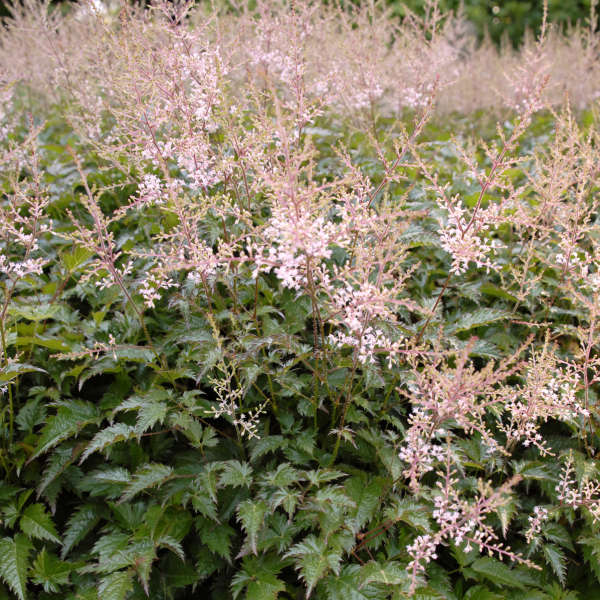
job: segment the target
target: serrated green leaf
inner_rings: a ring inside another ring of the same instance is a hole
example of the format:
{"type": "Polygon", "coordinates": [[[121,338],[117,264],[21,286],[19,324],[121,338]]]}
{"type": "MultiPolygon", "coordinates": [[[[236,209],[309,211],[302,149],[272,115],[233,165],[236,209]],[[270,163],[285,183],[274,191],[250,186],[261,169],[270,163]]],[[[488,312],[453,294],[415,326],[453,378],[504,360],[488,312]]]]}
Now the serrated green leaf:
{"type": "Polygon", "coordinates": [[[556,575],[562,586],[564,586],[566,582],[566,558],[564,553],[561,548],[554,544],[544,544],[542,550],[547,563],[549,564],[556,575]]]}
{"type": "Polygon", "coordinates": [[[119,345],[114,348],[114,354],[118,360],[122,360],[134,362],[147,363],[152,363],[156,358],[155,352],[150,348],[144,346],[126,345],[119,345]]]}
{"type": "Polygon", "coordinates": [[[279,593],[285,591],[286,586],[277,576],[280,570],[285,566],[285,562],[278,557],[268,556],[262,557],[245,557],[242,568],[233,576],[231,584],[231,589],[234,600],[237,599],[244,589],[246,589],[245,600],[275,600],[280,597],[279,593]]]}
{"type": "Polygon", "coordinates": [[[342,555],[340,550],[336,548],[329,548],[324,540],[318,539],[313,535],[309,535],[301,542],[293,546],[285,556],[295,558],[296,568],[305,582],[307,587],[306,592],[306,599],[310,596],[317,582],[321,579],[331,570],[337,575],[339,572],[342,555]]]}
{"type": "Polygon", "coordinates": [[[182,562],[185,561],[185,554],[182,547],[181,543],[174,538],[167,535],[163,535],[156,539],[155,543],[157,547],[163,547],[168,549],[176,555],[182,562]]]}
{"type": "Polygon", "coordinates": [[[74,454],[72,446],[64,446],[56,449],[49,459],[45,470],[38,485],[37,492],[38,497],[42,495],[47,488],[65,471],[68,465],[72,463],[74,454]]]}
{"type": "Polygon", "coordinates": [[[90,455],[97,451],[101,451],[114,444],[122,441],[126,441],[135,437],[138,435],[135,427],[127,425],[123,423],[117,423],[107,427],[96,434],[86,448],[80,459],[80,464],[84,462],[90,455]]]}
{"type": "Polygon", "coordinates": [[[572,541],[569,531],[561,524],[553,522],[547,522],[543,528],[543,534],[545,538],[556,543],[572,552],[575,552],[575,548],[572,541]]]}
{"type": "Polygon", "coordinates": [[[430,530],[430,518],[427,509],[424,505],[413,502],[409,499],[404,499],[394,503],[394,505],[386,509],[384,513],[386,518],[394,522],[401,521],[421,531],[426,532],[430,530]]]}
{"type": "Polygon", "coordinates": [[[381,502],[380,496],[383,490],[383,483],[379,480],[373,480],[368,483],[361,477],[354,477],[344,482],[344,487],[349,497],[353,500],[356,505],[356,509],[350,513],[353,523],[353,528],[357,533],[374,515],[381,502]]]}
{"type": "Polygon", "coordinates": [[[70,252],[64,253],[61,256],[63,263],[69,272],[73,272],[82,264],[94,255],[87,249],[80,246],[75,246],[70,252]]]}
{"type": "Polygon", "coordinates": [[[261,457],[269,453],[273,453],[280,449],[287,447],[287,442],[283,436],[279,435],[263,436],[255,442],[252,447],[250,453],[251,462],[257,461],[261,457]]]}
{"type": "Polygon", "coordinates": [[[1,368],[0,369],[0,382],[5,383],[9,382],[17,378],[19,375],[34,372],[48,373],[43,369],[26,363],[11,362],[1,368]]]}
{"type": "Polygon", "coordinates": [[[22,304],[11,304],[8,309],[8,313],[16,317],[18,317],[32,321],[44,321],[54,318],[60,310],[60,306],[56,304],[48,304],[41,303],[28,305],[22,304]]]}
{"type": "Polygon", "coordinates": [[[513,464],[514,473],[520,475],[525,479],[530,479],[543,481],[544,480],[552,481],[555,480],[555,476],[552,472],[551,466],[540,461],[514,461],[513,464]]]}
{"type": "MultiPolygon", "coordinates": [[[[103,535],[97,539],[92,548],[92,553],[98,555],[98,563],[101,565],[109,562],[116,556],[120,556],[127,550],[129,541],[129,535],[121,531],[117,531],[103,535]]],[[[130,565],[130,558],[126,558],[123,562],[123,566],[130,565]]]]}
{"type": "Polygon", "coordinates": [[[376,583],[385,585],[404,586],[410,583],[410,576],[405,566],[395,562],[380,563],[375,561],[370,561],[361,569],[361,580],[365,583],[376,583]]]}
{"type": "Polygon", "coordinates": [[[29,568],[29,554],[32,548],[30,541],[23,534],[16,534],[12,539],[7,537],[0,539],[0,576],[13,592],[20,600],[25,600],[26,596],[26,591],[27,575],[29,568]]]}
{"type": "Polygon", "coordinates": [[[253,469],[249,464],[240,462],[236,460],[231,460],[223,463],[223,469],[218,483],[222,486],[243,487],[249,487],[252,482],[252,477],[253,469]]]}
{"type": "Polygon", "coordinates": [[[249,499],[239,504],[237,510],[239,520],[247,536],[247,540],[253,553],[257,555],[257,542],[258,532],[262,526],[267,508],[266,502],[262,501],[253,501],[249,499]]]}
{"type": "Polygon", "coordinates": [[[35,503],[27,507],[24,511],[20,521],[20,529],[30,538],[45,540],[60,544],[60,540],[53,522],[50,516],[46,512],[44,505],[40,503],[35,503]]]}
{"type": "Polygon", "coordinates": [[[52,554],[43,549],[37,556],[32,565],[32,581],[37,584],[43,586],[44,591],[48,593],[55,593],[59,591],[61,586],[67,585],[69,581],[69,576],[73,568],[71,564],[62,561],[52,554]]]}
{"type": "Polygon", "coordinates": [[[524,571],[512,569],[497,559],[489,557],[482,557],[473,562],[465,572],[470,569],[479,575],[484,577],[495,584],[502,585],[519,589],[525,589],[526,585],[535,585],[535,581],[526,575],[524,571]]]}
{"type": "Polygon", "coordinates": [[[40,334],[33,336],[20,336],[16,338],[15,345],[20,346],[27,346],[31,345],[43,347],[60,352],[65,353],[71,351],[71,347],[65,344],[64,340],[54,337],[44,336],[40,334]]]}
{"type": "Polygon", "coordinates": [[[150,592],[149,585],[153,564],[156,559],[156,548],[151,544],[147,544],[142,550],[142,552],[136,552],[133,564],[139,580],[146,595],[148,597],[150,592]]]}
{"type": "Polygon", "coordinates": [[[483,282],[480,287],[480,291],[484,294],[495,297],[501,298],[510,302],[515,303],[519,300],[516,297],[495,285],[488,282],[483,282]]]}
{"type": "Polygon", "coordinates": [[[329,575],[324,582],[324,587],[327,593],[328,600],[380,600],[381,596],[381,589],[367,583],[363,579],[361,583],[361,569],[359,565],[347,565],[341,571],[339,575],[329,575]]]}
{"type": "Polygon", "coordinates": [[[86,504],[78,508],[69,519],[63,538],[61,554],[61,559],[65,557],[73,547],[80,543],[94,528],[100,520],[101,516],[101,510],[96,505],[86,504]]]}
{"type": "Polygon", "coordinates": [[[163,423],[168,411],[168,405],[162,401],[168,398],[169,394],[164,390],[157,389],[143,396],[136,396],[129,398],[119,405],[113,412],[113,414],[123,411],[137,410],[138,412],[136,423],[136,429],[140,435],[149,430],[157,423],[163,423]]]}
{"type": "Polygon", "coordinates": [[[510,312],[498,309],[490,308],[479,308],[465,314],[461,314],[455,322],[448,327],[448,332],[453,334],[466,331],[478,327],[509,318],[512,316],[510,312]]]}
{"type": "Polygon", "coordinates": [[[486,587],[482,585],[478,585],[469,589],[465,595],[463,600],[504,600],[504,597],[490,590],[486,587]]]}
{"type": "Polygon", "coordinates": [[[200,575],[192,563],[183,563],[172,554],[169,554],[161,564],[164,568],[161,573],[166,583],[167,589],[171,589],[184,587],[192,585],[198,581],[200,575]]]}
{"type": "Polygon", "coordinates": [[[123,571],[119,571],[111,574],[101,580],[98,589],[99,598],[103,600],[124,600],[128,594],[133,588],[133,573],[128,570],[123,571]]]}
{"type": "Polygon", "coordinates": [[[60,405],[55,416],[49,418],[47,424],[43,429],[38,440],[36,449],[30,459],[31,460],[44,453],[65,439],[76,436],[84,427],[99,420],[99,415],[97,407],[89,403],[78,401],[72,401],[67,405],[60,405]]]}
{"type": "Polygon", "coordinates": [[[173,469],[166,465],[155,463],[151,464],[142,465],[136,472],[119,500],[119,503],[125,502],[131,499],[140,492],[149,488],[158,486],[170,479],[173,473],[173,469]]]}
{"type": "Polygon", "coordinates": [[[203,518],[196,519],[196,526],[202,542],[213,552],[226,560],[230,560],[232,539],[236,532],[229,525],[223,524],[216,524],[203,518]]]}

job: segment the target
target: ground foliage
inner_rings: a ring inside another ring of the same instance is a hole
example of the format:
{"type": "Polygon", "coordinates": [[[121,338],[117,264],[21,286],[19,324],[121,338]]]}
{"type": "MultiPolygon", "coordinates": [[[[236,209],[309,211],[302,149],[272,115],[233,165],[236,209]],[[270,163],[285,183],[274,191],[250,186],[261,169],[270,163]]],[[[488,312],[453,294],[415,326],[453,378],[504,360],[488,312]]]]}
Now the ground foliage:
{"type": "MultiPolygon", "coordinates": [[[[223,100],[210,106],[216,125],[202,132],[213,159],[197,173],[172,150],[152,155],[143,139],[186,139],[181,122],[161,120],[156,128],[127,124],[129,106],[109,98],[104,112],[90,115],[68,94],[50,103],[23,81],[11,89],[12,108],[4,116],[2,168],[2,408],[0,423],[0,598],[132,600],[146,598],[344,599],[581,600],[600,595],[597,386],[600,312],[597,121],[594,111],[539,110],[537,89],[499,122],[485,113],[436,118],[435,89],[423,103],[393,116],[361,108],[349,116],[336,105],[307,116],[276,86],[262,82],[238,114],[223,100]],[[285,204],[279,199],[297,193],[301,200],[285,204]]],[[[156,89],[145,88],[133,106],[152,106],[156,89]]]]}

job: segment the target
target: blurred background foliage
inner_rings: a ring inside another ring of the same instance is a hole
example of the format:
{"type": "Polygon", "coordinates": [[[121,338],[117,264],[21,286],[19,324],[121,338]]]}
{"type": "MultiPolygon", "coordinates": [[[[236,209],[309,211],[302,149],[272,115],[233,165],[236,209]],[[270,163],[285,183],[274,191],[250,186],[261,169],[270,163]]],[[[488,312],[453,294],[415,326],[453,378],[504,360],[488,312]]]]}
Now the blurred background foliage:
{"type": "MultiPolygon", "coordinates": [[[[480,40],[488,33],[493,41],[499,44],[504,40],[509,41],[517,48],[526,30],[538,31],[542,22],[543,12],[543,0],[439,0],[438,5],[443,12],[450,10],[457,11],[462,6],[463,13],[472,25],[480,40]]],[[[549,21],[561,27],[568,27],[579,23],[587,25],[590,15],[591,4],[598,0],[548,0],[549,21]]],[[[385,0],[395,15],[404,16],[407,9],[419,15],[425,15],[428,3],[424,0],[385,0]]],[[[9,15],[8,7],[11,0],[0,0],[0,16],[9,15]]],[[[52,0],[52,4],[67,5],[71,0],[52,0]]],[[[353,3],[365,3],[371,0],[348,0],[353,3]]]]}
{"type": "MultiPolygon", "coordinates": [[[[442,11],[452,10],[457,11],[462,6],[463,13],[472,24],[479,38],[487,34],[497,43],[501,43],[504,38],[511,41],[514,46],[518,46],[527,30],[539,31],[543,17],[543,0],[440,0],[438,4],[442,11]]],[[[589,22],[592,0],[548,0],[548,21],[564,28],[580,23],[589,26],[589,22]]],[[[401,16],[405,14],[406,8],[418,14],[424,14],[427,4],[424,0],[386,0],[395,13],[401,16]]]]}

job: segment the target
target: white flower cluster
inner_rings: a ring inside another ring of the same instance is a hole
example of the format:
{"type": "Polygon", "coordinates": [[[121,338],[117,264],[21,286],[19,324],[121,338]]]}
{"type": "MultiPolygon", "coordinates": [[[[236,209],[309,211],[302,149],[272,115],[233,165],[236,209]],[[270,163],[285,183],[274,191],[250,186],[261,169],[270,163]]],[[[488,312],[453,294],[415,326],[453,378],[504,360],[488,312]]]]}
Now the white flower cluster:
{"type": "Polygon", "coordinates": [[[259,438],[258,431],[259,416],[265,412],[266,403],[263,404],[253,409],[242,411],[240,407],[244,393],[244,389],[240,387],[233,387],[232,384],[234,373],[234,368],[222,362],[217,366],[224,372],[224,377],[220,378],[213,377],[209,377],[209,381],[213,387],[219,401],[218,406],[212,408],[209,412],[209,416],[216,418],[224,416],[228,416],[236,429],[241,436],[246,436],[249,438],[259,438]]]}
{"type": "Polygon", "coordinates": [[[411,489],[417,489],[419,481],[424,474],[432,470],[440,462],[444,459],[445,451],[441,445],[433,443],[432,433],[434,426],[431,413],[418,406],[414,406],[409,419],[409,428],[405,437],[404,443],[399,452],[399,458],[409,465],[402,473],[410,481],[411,489]]]}
{"type": "Polygon", "coordinates": [[[346,327],[348,334],[338,330],[329,336],[329,342],[335,347],[341,347],[347,345],[356,349],[359,362],[363,364],[376,362],[375,355],[376,351],[386,351],[389,368],[396,362],[400,341],[393,342],[379,329],[368,324],[375,317],[382,318],[386,317],[393,318],[386,304],[386,298],[376,286],[366,282],[359,290],[348,284],[335,290],[332,299],[333,306],[336,310],[338,320],[346,327]]]}
{"type": "Polygon", "coordinates": [[[577,375],[571,369],[561,369],[554,367],[554,374],[545,370],[548,365],[542,362],[538,364],[532,359],[529,369],[528,376],[530,383],[523,398],[518,394],[508,397],[504,406],[506,412],[509,416],[509,423],[501,426],[509,440],[520,441],[527,447],[532,445],[538,448],[544,454],[549,453],[539,429],[540,422],[545,422],[551,418],[563,421],[573,421],[579,417],[589,417],[589,412],[576,397],[577,375]]]}
{"type": "Polygon", "coordinates": [[[296,290],[302,289],[308,284],[306,275],[307,259],[311,259],[311,266],[316,269],[322,261],[331,257],[331,246],[334,241],[340,245],[347,243],[348,239],[340,236],[340,229],[335,223],[326,221],[322,215],[316,217],[308,211],[299,215],[294,208],[287,205],[275,205],[268,225],[264,232],[265,241],[272,243],[269,247],[256,245],[252,248],[255,252],[254,261],[256,266],[254,277],[261,271],[273,270],[284,286],[296,290]]]}
{"type": "Polygon", "coordinates": [[[587,509],[595,522],[600,523],[600,482],[590,480],[586,475],[579,483],[576,478],[572,455],[568,455],[566,462],[558,483],[555,488],[559,501],[564,504],[572,508],[577,509],[583,507],[587,509]]]}
{"type": "Polygon", "coordinates": [[[118,284],[117,278],[125,279],[133,272],[133,261],[131,260],[120,267],[114,267],[114,271],[110,272],[106,275],[96,280],[95,284],[98,289],[103,290],[107,289],[114,285],[118,284]]]}
{"type": "Polygon", "coordinates": [[[145,174],[143,180],[138,187],[138,194],[141,204],[145,205],[148,204],[161,204],[163,201],[163,186],[161,181],[155,174],[145,174]]]}
{"type": "Polygon", "coordinates": [[[12,261],[4,254],[0,254],[0,273],[12,280],[20,279],[33,274],[41,274],[45,263],[44,259],[38,258],[35,259],[31,258],[22,260],[12,261]]]}
{"type": "Polygon", "coordinates": [[[215,185],[221,180],[221,176],[216,172],[214,162],[211,156],[211,152],[210,147],[207,141],[203,139],[197,139],[192,142],[185,144],[181,144],[178,150],[177,159],[178,166],[187,173],[192,180],[196,188],[204,190],[215,185]]]}
{"type": "Polygon", "coordinates": [[[534,509],[534,514],[528,517],[529,527],[526,533],[526,539],[528,543],[531,543],[535,536],[537,536],[541,531],[542,526],[545,521],[549,519],[549,513],[547,509],[537,505],[534,509]]]}
{"type": "Polygon", "coordinates": [[[161,275],[157,272],[152,272],[142,280],[141,285],[138,291],[144,299],[145,305],[149,308],[154,308],[156,301],[160,300],[161,297],[160,290],[165,290],[171,287],[178,287],[177,283],[166,277],[161,275]]]}
{"type": "Polygon", "coordinates": [[[490,556],[495,554],[524,562],[520,557],[506,549],[490,526],[485,523],[485,516],[506,503],[505,494],[509,485],[494,491],[490,488],[480,487],[480,497],[473,500],[461,499],[457,487],[458,481],[453,472],[447,456],[445,472],[437,471],[442,480],[437,482],[438,492],[434,499],[434,508],[432,515],[437,525],[437,532],[418,536],[413,543],[407,546],[407,551],[412,560],[408,564],[407,568],[411,576],[411,593],[414,593],[417,583],[417,576],[425,571],[425,566],[432,560],[437,559],[437,547],[441,544],[464,545],[464,551],[469,552],[474,545],[481,552],[486,551],[490,556]]]}
{"type": "Polygon", "coordinates": [[[490,260],[489,255],[498,247],[498,243],[483,238],[481,234],[488,230],[497,216],[497,205],[492,205],[484,211],[480,209],[476,220],[472,222],[467,211],[455,197],[451,203],[443,199],[438,199],[438,206],[448,212],[447,221],[440,224],[440,239],[442,248],[452,256],[451,272],[455,274],[462,274],[467,270],[469,263],[473,262],[479,267],[485,267],[489,270],[493,265],[490,260]]]}

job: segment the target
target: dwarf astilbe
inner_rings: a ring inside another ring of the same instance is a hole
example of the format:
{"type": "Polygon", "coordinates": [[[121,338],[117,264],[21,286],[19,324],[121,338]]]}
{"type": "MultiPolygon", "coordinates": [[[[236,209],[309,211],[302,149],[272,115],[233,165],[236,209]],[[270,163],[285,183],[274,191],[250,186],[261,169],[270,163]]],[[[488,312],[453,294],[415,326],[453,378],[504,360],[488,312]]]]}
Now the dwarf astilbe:
{"type": "Polygon", "coordinates": [[[458,488],[458,474],[452,463],[452,455],[449,444],[445,447],[442,466],[438,472],[437,489],[432,492],[434,509],[432,515],[437,527],[435,533],[418,536],[407,548],[411,560],[408,565],[411,578],[410,594],[415,592],[419,581],[418,576],[422,573],[429,562],[436,559],[439,546],[450,543],[469,552],[474,547],[490,556],[495,555],[534,567],[532,563],[507,549],[494,530],[486,521],[488,515],[495,512],[510,501],[511,488],[519,481],[517,476],[496,489],[479,479],[477,493],[473,498],[464,498],[458,488]]]}
{"type": "Polygon", "coordinates": [[[563,367],[556,362],[555,349],[545,346],[541,351],[532,353],[525,376],[527,381],[521,389],[517,388],[515,394],[507,399],[505,406],[509,420],[501,427],[507,437],[507,443],[509,447],[518,442],[526,446],[535,445],[543,455],[548,452],[539,426],[550,419],[572,422],[589,416],[589,412],[576,395],[579,387],[578,375],[570,365],[563,367]]]}
{"type": "MultiPolygon", "coordinates": [[[[504,408],[511,419],[510,405],[514,392],[513,387],[506,385],[505,380],[523,369],[523,365],[519,360],[519,353],[497,365],[491,362],[483,369],[477,370],[469,362],[468,356],[474,340],[457,355],[450,352],[445,355],[416,355],[414,372],[415,380],[409,384],[407,394],[411,406],[410,427],[406,433],[405,441],[400,451],[400,457],[407,465],[403,475],[409,479],[411,488],[417,492],[423,475],[434,468],[444,454],[440,441],[452,430],[462,431],[468,435],[478,434],[491,453],[502,450],[488,422],[489,412],[502,414],[504,408]]],[[[536,418],[532,417],[532,424],[536,424],[536,418]]]]}
{"type": "Polygon", "coordinates": [[[581,475],[577,474],[575,469],[573,457],[570,453],[566,458],[560,476],[559,482],[556,486],[557,497],[561,505],[575,509],[585,508],[591,517],[596,522],[600,522],[600,482],[591,478],[589,474],[585,473],[581,475]]]}
{"type": "MultiPolygon", "coordinates": [[[[32,281],[42,274],[47,262],[40,246],[52,227],[47,212],[50,200],[40,164],[40,158],[37,138],[42,128],[35,124],[30,114],[19,128],[19,117],[11,111],[11,104],[7,102],[5,115],[1,117],[0,183],[2,192],[0,203],[0,340],[1,347],[0,360],[0,371],[3,376],[0,385],[0,397],[8,396],[0,413],[0,423],[9,423],[3,436],[3,447],[1,452],[5,452],[12,443],[14,434],[15,412],[11,371],[18,372],[24,355],[17,349],[9,350],[10,343],[15,336],[12,331],[18,319],[11,315],[10,309],[20,291],[33,287],[32,281]]],[[[13,98],[6,92],[5,99],[13,98]]]]}
{"type": "MultiPolygon", "coordinates": [[[[34,126],[19,145],[11,132],[0,168],[5,172],[0,264],[5,280],[2,320],[3,380],[11,382],[20,350],[47,367],[47,375],[24,363],[22,374],[41,373],[18,421],[24,433],[12,475],[23,469],[48,501],[62,526],[72,533],[80,518],[92,529],[66,536],[63,559],[80,543],[86,567],[72,566],[89,589],[151,592],[158,571],[191,554],[198,563],[175,580],[197,584],[201,575],[237,594],[261,581],[270,596],[300,593],[291,565],[298,569],[308,595],[337,598],[356,588],[371,597],[418,593],[432,560],[442,565],[473,550],[533,568],[528,556],[561,510],[586,508],[597,522],[600,491],[593,470],[578,478],[569,459],[557,488],[544,484],[559,472],[547,458],[578,442],[591,458],[597,446],[597,385],[600,381],[599,235],[597,215],[598,138],[593,129],[584,133],[569,110],[552,114],[555,130],[543,149],[521,146],[545,100],[556,101],[552,53],[546,36],[519,53],[474,46],[458,22],[431,5],[428,18],[396,21],[377,6],[351,11],[309,3],[262,3],[235,14],[194,10],[189,2],[155,2],[150,10],[123,6],[119,14],[89,8],[63,18],[25,9],[3,39],[0,65],[26,30],[40,34],[5,73],[21,90],[55,96],[69,151],[42,142],[47,130],[34,126]],[[470,74],[477,99],[462,98],[455,107],[503,106],[512,110],[492,140],[433,141],[437,119],[470,74]],[[16,292],[24,322],[3,328],[16,292]],[[43,172],[37,146],[63,157],[43,172]],[[513,514],[534,506],[521,492],[523,478],[536,504],[529,520],[513,514]],[[56,313],[31,308],[46,301],[57,304],[56,313]],[[488,60],[495,72],[471,71],[488,60]]],[[[17,544],[27,532],[27,518],[3,519],[1,544],[17,544]]],[[[32,536],[42,557],[58,535],[48,525],[45,536],[32,536]]],[[[589,64],[597,35],[589,31],[579,69],[589,64]]],[[[469,563],[460,563],[453,576],[466,583],[469,563]]],[[[18,515],[29,499],[21,500],[1,513],[18,515]]],[[[12,395],[9,438],[14,434],[12,395]]],[[[41,501],[25,511],[44,511],[41,501]]],[[[0,577],[7,573],[0,551],[0,577]]]]}

